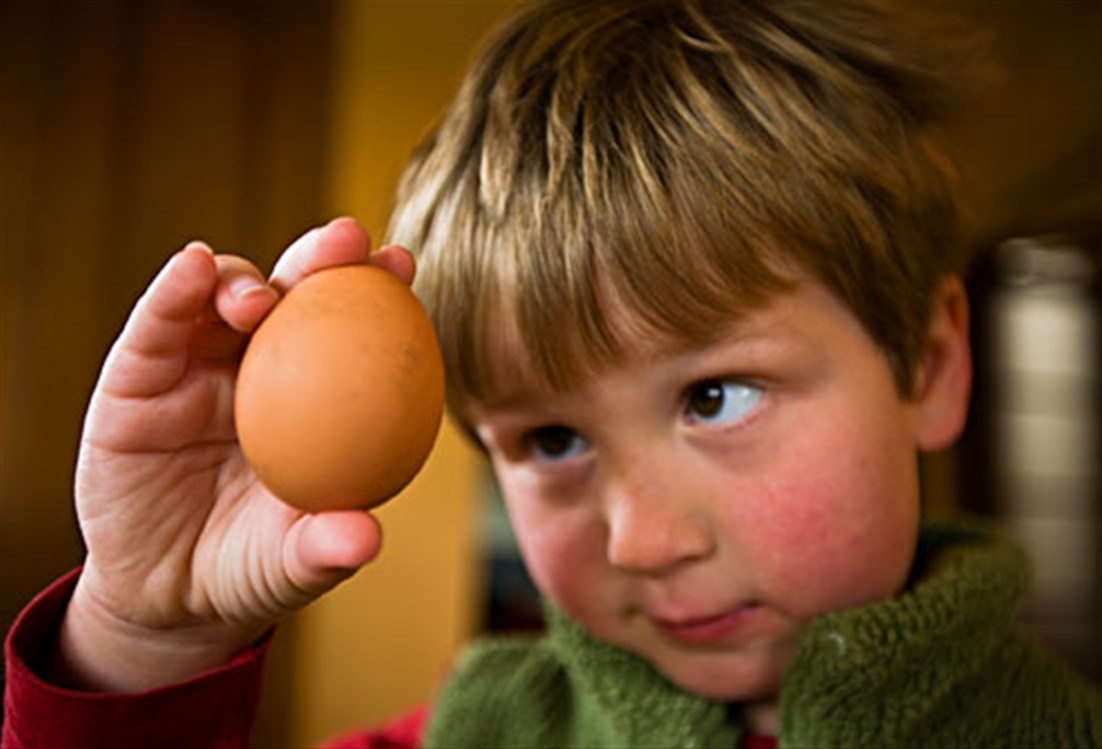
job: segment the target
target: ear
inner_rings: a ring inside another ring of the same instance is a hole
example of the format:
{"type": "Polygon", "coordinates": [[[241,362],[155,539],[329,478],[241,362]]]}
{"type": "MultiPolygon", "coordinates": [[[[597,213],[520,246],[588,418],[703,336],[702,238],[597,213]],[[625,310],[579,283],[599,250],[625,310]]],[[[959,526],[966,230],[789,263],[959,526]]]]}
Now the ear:
{"type": "Polygon", "coordinates": [[[959,277],[951,276],[942,283],[932,306],[928,331],[923,356],[916,373],[913,403],[916,408],[916,441],[920,450],[931,452],[947,448],[958,438],[965,426],[971,389],[972,369],[969,335],[969,312],[967,294],[959,277]]]}

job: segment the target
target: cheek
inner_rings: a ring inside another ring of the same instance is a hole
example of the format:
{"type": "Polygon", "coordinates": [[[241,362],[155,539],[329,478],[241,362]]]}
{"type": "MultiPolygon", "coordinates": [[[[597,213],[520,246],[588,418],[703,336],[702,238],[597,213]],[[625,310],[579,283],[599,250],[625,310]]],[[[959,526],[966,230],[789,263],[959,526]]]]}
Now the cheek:
{"type": "Polygon", "coordinates": [[[751,556],[759,585],[791,614],[800,619],[889,597],[900,590],[909,572],[917,530],[917,495],[913,452],[908,453],[905,445],[894,445],[874,439],[848,439],[849,448],[822,450],[819,445],[844,443],[848,436],[835,434],[836,439],[812,434],[792,445],[792,450],[760,482],[755,501],[746,504],[739,526],[750,530],[742,541],[751,556]]]}

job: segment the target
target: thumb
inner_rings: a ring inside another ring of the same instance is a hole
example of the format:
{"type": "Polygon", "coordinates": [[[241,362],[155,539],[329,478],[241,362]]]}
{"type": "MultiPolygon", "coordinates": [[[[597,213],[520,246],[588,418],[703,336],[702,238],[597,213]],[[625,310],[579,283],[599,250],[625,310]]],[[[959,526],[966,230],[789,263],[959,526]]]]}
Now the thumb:
{"type": "Polygon", "coordinates": [[[311,598],[319,596],[353,574],[360,568],[378,556],[382,543],[382,532],[376,518],[364,511],[343,510],[303,515],[292,528],[284,549],[284,568],[292,584],[311,598]]]}

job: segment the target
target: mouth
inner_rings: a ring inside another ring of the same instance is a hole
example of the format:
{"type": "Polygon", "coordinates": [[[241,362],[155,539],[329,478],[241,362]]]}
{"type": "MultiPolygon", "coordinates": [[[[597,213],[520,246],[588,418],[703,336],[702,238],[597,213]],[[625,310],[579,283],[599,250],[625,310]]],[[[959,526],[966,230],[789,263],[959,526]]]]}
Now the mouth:
{"type": "Polygon", "coordinates": [[[757,604],[749,602],[716,614],[696,617],[666,618],[659,616],[651,617],[654,624],[667,636],[676,641],[690,645],[707,645],[722,641],[737,634],[749,627],[761,607],[757,604]]]}

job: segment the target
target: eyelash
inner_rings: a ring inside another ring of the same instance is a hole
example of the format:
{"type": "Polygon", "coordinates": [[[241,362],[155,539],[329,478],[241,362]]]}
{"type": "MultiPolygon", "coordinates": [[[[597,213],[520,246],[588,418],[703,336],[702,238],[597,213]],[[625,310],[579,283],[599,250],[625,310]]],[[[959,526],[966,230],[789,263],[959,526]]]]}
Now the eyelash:
{"type": "Polygon", "coordinates": [[[563,425],[551,425],[533,429],[525,434],[523,441],[526,454],[531,456],[540,462],[549,463],[560,463],[577,456],[581,452],[588,447],[588,443],[583,436],[571,428],[563,425]],[[564,452],[545,450],[546,445],[545,440],[562,440],[565,438],[569,443],[564,452]]]}

